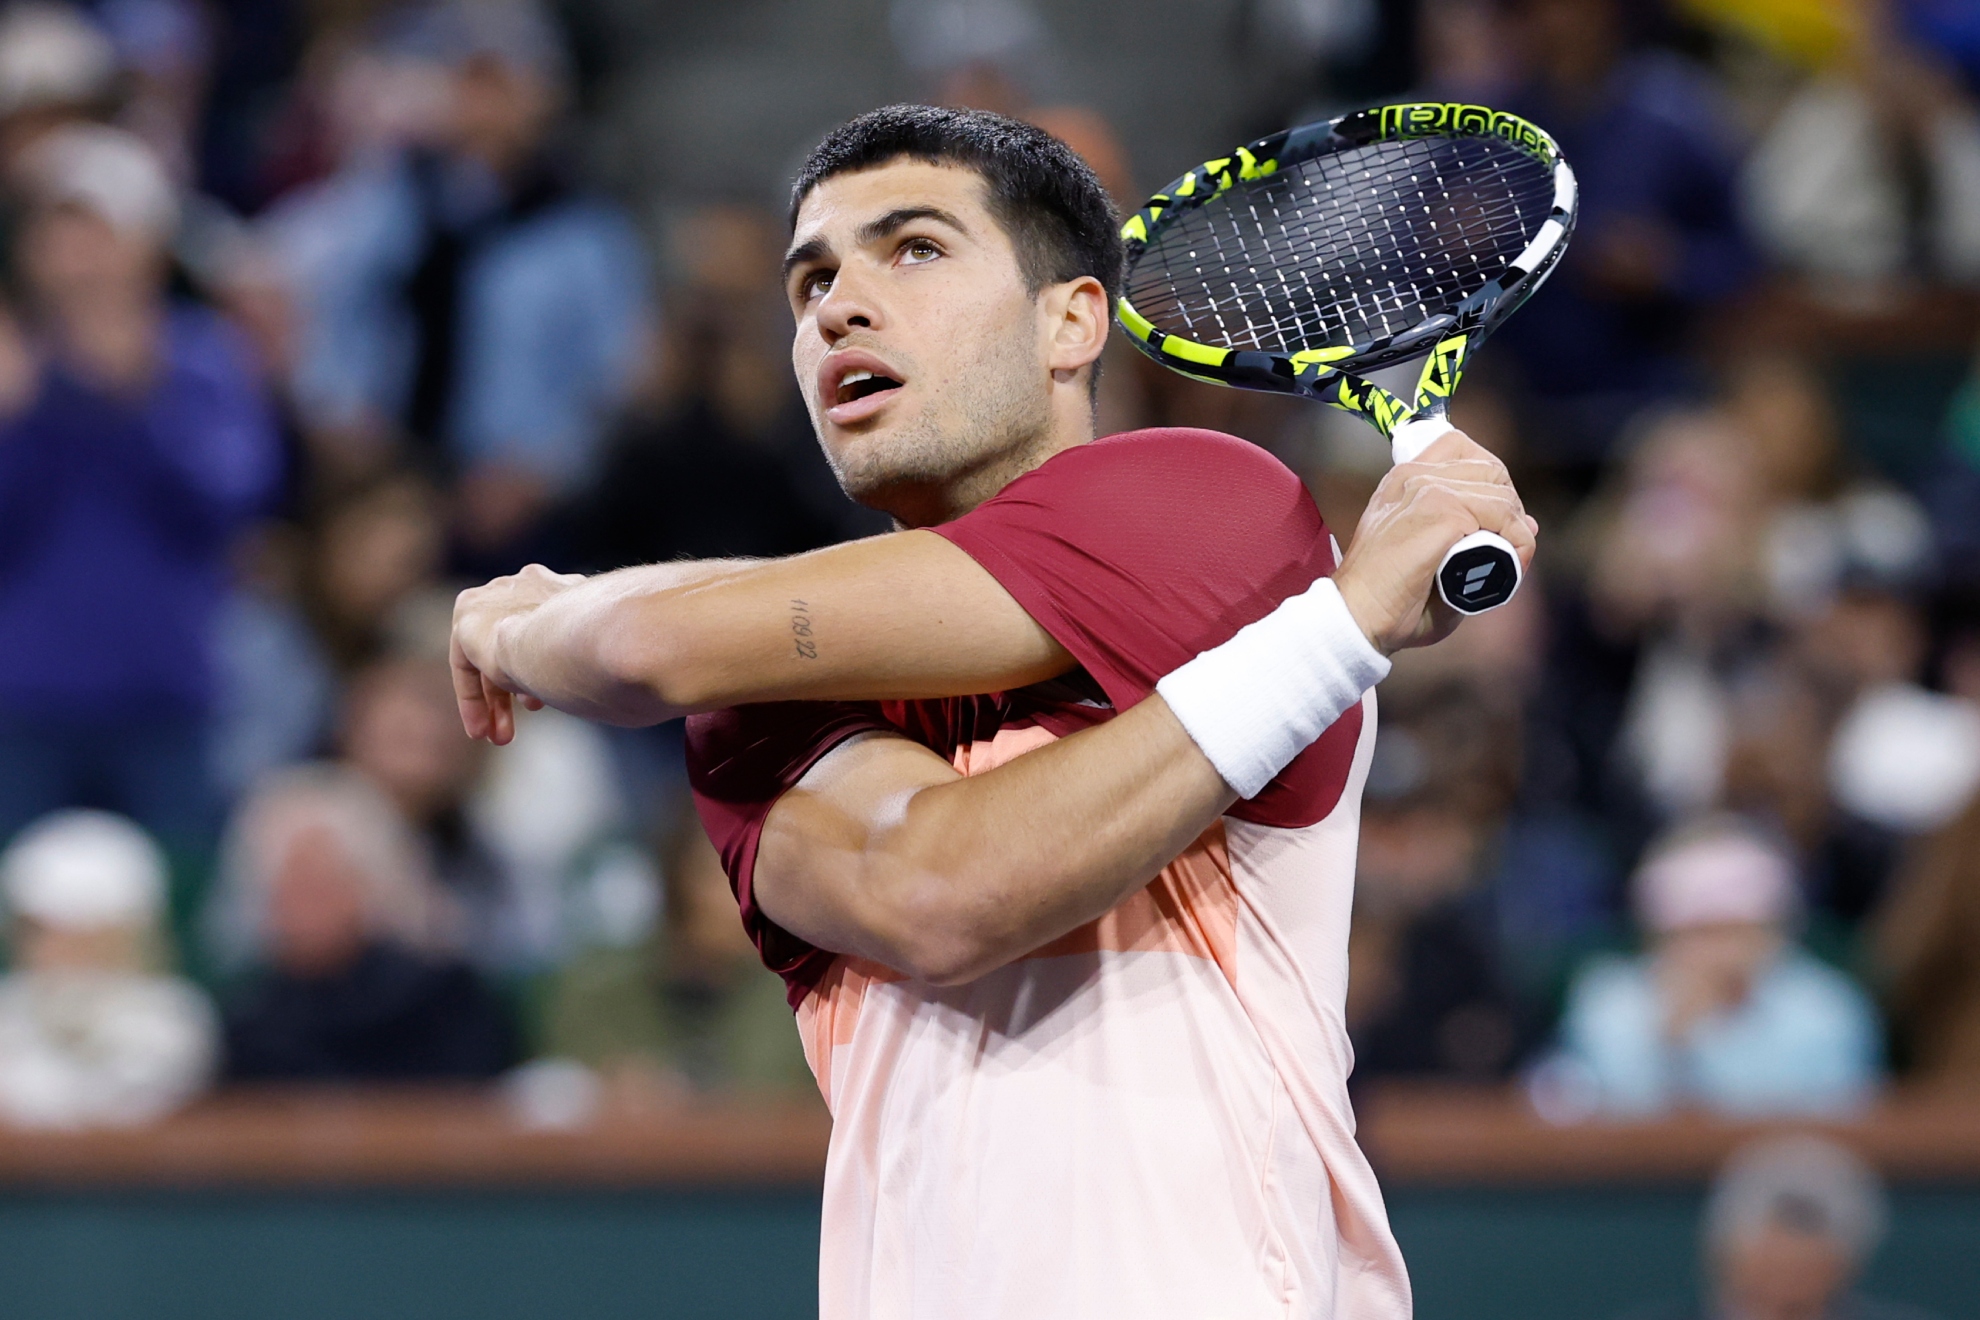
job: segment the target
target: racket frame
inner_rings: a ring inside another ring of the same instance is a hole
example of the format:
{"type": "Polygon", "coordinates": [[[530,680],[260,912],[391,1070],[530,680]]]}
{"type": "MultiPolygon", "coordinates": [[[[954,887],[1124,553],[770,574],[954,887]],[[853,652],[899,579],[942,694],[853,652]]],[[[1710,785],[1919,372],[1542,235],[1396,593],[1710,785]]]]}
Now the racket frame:
{"type": "Polygon", "coordinates": [[[1504,140],[1549,166],[1555,190],[1549,214],[1503,274],[1469,295],[1451,312],[1436,314],[1399,333],[1356,344],[1321,346],[1287,354],[1204,344],[1155,326],[1122,293],[1115,315],[1136,346],[1163,366],[1207,383],[1304,396],[1365,417],[1388,439],[1407,421],[1443,417],[1472,351],[1548,278],[1564,252],[1579,210],[1576,179],[1552,137],[1523,118],[1482,106],[1459,103],[1415,102],[1375,107],[1273,134],[1192,169],[1155,194],[1122,226],[1129,271],[1148,245],[1179,218],[1236,189],[1254,186],[1293,165],[1384,141],[1489,136],[1504,140]],[[1424,362],[1411,400],[1365,379],[1366,374],[1420,358],[1424,362]]]}

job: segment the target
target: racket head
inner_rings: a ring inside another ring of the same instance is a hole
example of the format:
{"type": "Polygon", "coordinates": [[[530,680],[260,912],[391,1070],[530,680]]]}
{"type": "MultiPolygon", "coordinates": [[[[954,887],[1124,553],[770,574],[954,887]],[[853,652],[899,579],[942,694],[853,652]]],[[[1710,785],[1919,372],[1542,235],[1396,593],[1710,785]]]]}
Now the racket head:
{"type": "Polygon", "coordinates": [[[1305,395],[1368,415],[1385,434],[1408,413],[1454,389],[1469,352],[1543,283],[1564,251],[1579,209],[1575,177],[1552,137],[1522,118],[1481,106],[1450,103],[1409,103],[1377,107],[1275,134],[1190,170],[1154,196],[1123,226],[1128,268],[1115,315],[1136,346],[1168,368],[1210,383],[1305,395]],[[1364,374],[1423,357],[1416,401],[1406,403],[1360,379],[1364,374]]]}

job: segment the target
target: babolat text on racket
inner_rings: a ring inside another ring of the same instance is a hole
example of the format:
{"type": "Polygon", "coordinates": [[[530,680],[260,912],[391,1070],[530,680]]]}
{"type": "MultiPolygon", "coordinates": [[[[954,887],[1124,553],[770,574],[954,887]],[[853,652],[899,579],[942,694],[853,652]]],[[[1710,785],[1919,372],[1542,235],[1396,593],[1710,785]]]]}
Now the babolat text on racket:
{"type": "MultiPolygon", "coordinates": [[[[1577,213],[1576,179],[1551,136],[1519,117],[1471,104],[1413,103],[1378,107],[1272,135],[1187,172],[1153,197],[1123,227],[1129,261],[1117,318],[1140,348],[1165,366],[1205,382],[1304,396],[1362,415],[1390,441],[1395,462],[1409,461],[1449,429],[1448,406],[1471,352],[1548,277],[1566,247],[1577,213]],[[1369,380],[1370,374],[1422,360],[1408,400],[1369,380]]],[[[1519,560],[1509,542],[1482,530],[1453,545],[1438,570],[1438,590],[1455,610],[1474,615],[1509,601],[1520,583],[1519,560]]]]}

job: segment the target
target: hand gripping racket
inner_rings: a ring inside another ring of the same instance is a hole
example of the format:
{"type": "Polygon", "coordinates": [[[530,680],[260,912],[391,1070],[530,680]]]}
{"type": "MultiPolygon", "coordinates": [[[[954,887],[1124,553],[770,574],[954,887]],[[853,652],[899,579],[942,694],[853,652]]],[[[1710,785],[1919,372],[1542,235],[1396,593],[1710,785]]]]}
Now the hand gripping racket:
{"type": "MultiPolygon", "coordinates": [[[[1128,269],[1116,316],[1138,347],[1166,367],[1206,382],[1309,397],[1364,417],[1390,442],[1395,463],[1410,461],[1448,429],[1449,399],[1471,352],[1547,278],[1564,251],[1578,211],[1576,179],[1551,137],[1523,119],[1475,105],[1419,103],[1384,106],[1275,134],[1189,171],[1153,197],[1124,227],[1128,269]],[[1368,377],[1421,359],[1413,394],[1407,401],[1368,377]]],[[[1442,599],[1461,613],[1476,614],[1507,602],[1520,583],[1519,560],[1509,542],[1481,530],[1454,544],[1436,574],[1442,599]]]]}

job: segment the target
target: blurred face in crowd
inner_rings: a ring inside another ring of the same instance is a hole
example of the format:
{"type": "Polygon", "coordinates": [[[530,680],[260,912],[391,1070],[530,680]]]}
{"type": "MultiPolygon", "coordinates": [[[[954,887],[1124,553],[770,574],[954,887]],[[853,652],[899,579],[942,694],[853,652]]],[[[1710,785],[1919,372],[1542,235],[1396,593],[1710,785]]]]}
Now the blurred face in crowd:
{"type": "Polygon", "coordinates": [[[1681,1035],[1702,1020],[1737,1009],[1746,1000],[1757,978],[1781,951],[1785,937],[1775,925],[1756,922],[1723,922],[1672,930],[1658,936],[1654,952],[1657,983],[1664,1005],[1667,1031],[1674,1036],[1681,1035]]]}
{"type": "Polygon", "coordinates": [[[499,172],[514,168],[535,150],[554,118],[560,100],[555,85],[541,74],[480,55],[463,63],[453,74],[449,139],[457,149],[476,157],[499,172]]]}
{"type": "Polygon", "coordinates": [[[1805,623],[1797,640],[1802,659],[1815,674],[1846,689],[1915,680],[1923,667],[1927,646],[1926,624],[1918,609],[1902,596],[1880,591],[1861,590],[1842,593],[1821,613],[1805,623]]]}
{"type": "Polygon", "coordinates": [[[146,933],[141,927],[118,925],[70,929],[49,925],[24,916],[15,916],[10,931],[14,966],[23,971],[40,974],[60,974],[80,972],[133,972],[143,970],[146,933]]]}
{"type": "Polygon", "coordinates": [[[1848,1283],[1854,1267],[1846,1247],[1824,1234],[1774,1222],[1740,1237],[1723,1248],[1718,1262],[1722,1310],[1743,1320],[1825,1320],[1832,1301],[1848,1283]]]}
{"type": "Polygon", "coordinates": [[[348,700],[342,737],[348,762],[390,795],[408,819],[424,823],[459,801],[478,766],[477,744],[463,736],[445,664],[410,659],[384,662],[367,668],[354,680],[348,700]]]}
{"type": "Polygon", "coordinates": [[[443,529],[431,495],[417,480],[390,481],[336,509],[325,522],[316,559],[316,574],[324,606],[333,619],[343,626],[370,626],[380,621],[407,595],[431,579],[439,569],[443,529]]]}
{"type": "Polygon", "coordinates": [[[1520,8],[1521,35],[1540,73],[1561,93],[1587,92],[1604,77],[1620,46],[1620,23],[1615,0],[1526,0],[1520,8]]]}
{"type": "Polygon", "coordinates": [[[53,308],[107,300],[122,301],[155,296],[163,279],[163,254],[157,242],[144,233],[118,229],[95,212],[76,204],[39,207],[29,217],[19,238],[20,275],[38,300],[53,308]]]}
{"type": "Polygon", "coordinates": [[[1725,415],[1710,411],[1672,416],[1659,423],[1632,458],[1626,490],[1598,550],[1591,584],[1599,614],[1612,627],[1629,630],[1668,613],[1689,626],[1705,628],[1742,613],[1754,586],[1756,536],[1762,499],[1758,473],[1744,433],[1725,415]]]}
{"type": "Polygon", "coordinates": [[[990,210],[984,180],[965,168],[902,160],[828,178],[811,190],[797,215],[785,285],[797,323],[792,362],[826,454],[849,496],[913,526],[937,522],[972,507],[1055,450],[1055,409],[1070,409],[1074,392],[1091,428],[1084,369],[1105,344],[1104,293],[1091,278],[1029,290],[1013,243],[990,210]]]}
{"type": "Polygon", "coordinates": [[[350,965],[362,952],[369,938],[364,880],[357,866],[333,831],[320,825],[297,830],[271,883],[266,917],[270,962],[288,974],[305,978],[331,975],[350,965]]]}
{"type": "Polygon", "coordinates": [[[1830,480],[1839,444],[1835,412],[1818,375],[1804,360],[1784,355],[1762,355],[1738,363],[1731,376],[1726,407],[1741,430],[1770,493],[1779,499],[1817,498],[1830,480]]]}

